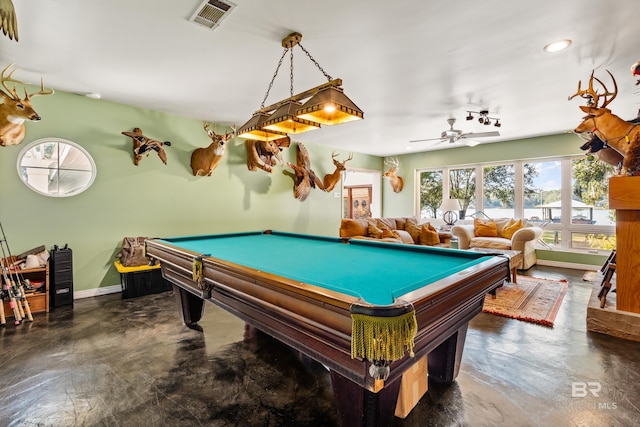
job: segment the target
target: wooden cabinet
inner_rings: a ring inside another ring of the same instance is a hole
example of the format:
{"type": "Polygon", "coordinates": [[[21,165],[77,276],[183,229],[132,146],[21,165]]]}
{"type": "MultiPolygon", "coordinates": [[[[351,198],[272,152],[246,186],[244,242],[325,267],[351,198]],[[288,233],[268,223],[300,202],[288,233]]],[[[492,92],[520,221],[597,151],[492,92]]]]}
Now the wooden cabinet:
{"type": "MultiPolygon", "coordinates": [[[[49,311],[49,263],[45,267],[39,268],[25,269],[19,270],[19,275],[28,280],[34,284],[43,283],[42,286],[35,290],[29,290],[25,289],[27,298],[32,314],[49,311]]],[[[9,301],[3,301],[5,316],[8,318],[13,317],[13,312],[9,305],[9,301]]]]}

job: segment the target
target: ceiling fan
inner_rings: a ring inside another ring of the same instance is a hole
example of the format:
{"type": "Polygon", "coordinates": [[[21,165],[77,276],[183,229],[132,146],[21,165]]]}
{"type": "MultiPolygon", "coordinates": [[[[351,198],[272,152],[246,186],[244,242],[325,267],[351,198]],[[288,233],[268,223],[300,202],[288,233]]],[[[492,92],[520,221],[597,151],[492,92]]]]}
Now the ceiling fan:
{"type": "Polygon", "coordinates": [[[410,143],[414,143],[430,141],[440,141],[434,145],[436,145],[445,142],[454,143],[461,140],[464,140],[466,145],[471,146],[479,145],[479,142],[473,140],[473,138],[492,137],[501,136],[498,131],[472,133],[464,133],[460,130],[454,129],[453,126],[456,122],[456,118],[449,118],[447,121],[451,128],[442,132],[440,138],[433,138],[414,140],[409,141],[410,143]]]}

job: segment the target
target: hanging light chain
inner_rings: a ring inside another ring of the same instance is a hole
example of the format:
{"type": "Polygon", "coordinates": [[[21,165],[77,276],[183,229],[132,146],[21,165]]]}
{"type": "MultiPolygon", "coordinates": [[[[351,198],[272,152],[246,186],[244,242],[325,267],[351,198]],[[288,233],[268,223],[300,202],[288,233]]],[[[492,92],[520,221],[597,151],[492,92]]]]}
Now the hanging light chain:
{"type": "Polygon", "coordinates": [[[294,69],[293,60],[293,48],[291,48],[290,51],[290,95],[292,98],[294,94],[293,91],[294,69]]]}
{"type": "Polygon", "coordinates": [[[264,109],[265,103],[269,95],[270,91],[277,76],[279,69],[282,64],[284,58],[289,48],[285,48],[281,57],[279,61],[276,69],[272,78],[260,107],[260,109],[264,109]]]}
{"type": "Polygon", "coordinates": [[[306,54],[309,58],[317,67],[324,75],[327,79],[329,81],[333,80],[331,76],[327,73],[311,55],[302,45],[301,43],[298,43],[298,45],[306,54]]]}

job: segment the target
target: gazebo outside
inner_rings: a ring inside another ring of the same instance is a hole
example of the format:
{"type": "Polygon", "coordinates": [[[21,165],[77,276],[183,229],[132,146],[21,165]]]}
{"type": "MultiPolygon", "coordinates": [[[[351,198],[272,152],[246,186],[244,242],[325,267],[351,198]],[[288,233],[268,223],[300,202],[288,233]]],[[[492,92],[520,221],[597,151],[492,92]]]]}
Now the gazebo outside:
{"type": "MultiPolygon", "coordinates": [[[[572,224],[594,224],[593,215],[593,211],[594,207],[577,200],[572,200],[572,206],[571,204],[572,214],[571,220],[572,224]],[[588,216],[584,214],[588,210],[588,216]]],[[[560,200],[553,202],[538,206],[538,207],[542,209],[542,217],[543,221],[557,223],[561,221],[560,214],[562,208],[560,200]],[[554,209],[559,211],[556,217],[553,213],[554,209]]]]}

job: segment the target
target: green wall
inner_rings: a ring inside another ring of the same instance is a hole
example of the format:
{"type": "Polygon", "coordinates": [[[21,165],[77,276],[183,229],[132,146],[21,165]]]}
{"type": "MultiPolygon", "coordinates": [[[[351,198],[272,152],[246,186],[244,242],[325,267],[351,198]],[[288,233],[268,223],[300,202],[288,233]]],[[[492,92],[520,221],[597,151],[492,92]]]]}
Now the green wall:
{"type": "MultiPolygon", "coordinates": [[[[193,177],[189,166],[191,152],[196,148],[208,145],[210,141],[203,129],[201,121],[57,91],[55,95],[34,98],[35,107],[43,119],[39,122],[27,122],[27,136],[20,146],[0,147],[0,218],[14,255],[44,244],[49,249],[55,244],[68,244],[73,249],[74,289],[79,291],[117,285],[121,280],[112,264],[124,236],[148,236],[155,237],[267,229],[335,236],[338,232],[341,213],[341,198],[315,189],[306,201],[301,203],[293,198],[293,179],[284,173],[288,168],[277,165],[272,175],[262,171],[247,171],[245,147],[241,139],[230,141],[224,158],[211,177],[193,177]],[[93,186],[82,194],[67,198],[52,198],[39,195],[26,187],[18,177],[16,163],[19,152],[26,143],[45,137],[56,137],[71,140],[83,146],[94,158],[98,172],[93,186]],[[169,163],[165,166],[155,154],[143,158],[138,166],[133,165],[132,140],[120,133],[139,126],[148,137],[171,141],[173,145],[166,148],[169,163]]],[[[525,158],[538,158],[579,154],[577,136],[567,134],[495,144],[405,155],[399,157],[404,185],[402,193],[394,193],[387,182],[383,183],[383,216],[403,216],[415,213],[415,169],[525,158]]],[[[305,144],[309,152],[313,168],[320,176],[333,171],[331,156],[333,150],[346,155],[339,147],[305,144]]],[[[349,167],[383,171],[383,158],[355,153],[349,167]]],[[[572,262],[599,265],[602,257],[583,255],[571,257],[572,262]]],[[[283,152],[284,160],[295,162],[295,143],[283,152]]],[[[545,251],[540,259],[565,260],[561,253],[545,251]]]]}
{"type": "MultiPolygon", "coordinates": [[[[459,148],[410,154],[399,156],[401,175],[404,180],[404,190],[400,193],[394,193],[387,182],[383,187],[382,206],[383,215],[394,217],[417,213],[415,170],[435,167],[473,164],[525,159],[536,159],[583,154],[579,147],[582,143],[581,139],[572,133],[563,134],[517,140],[505,143],[484,144],[479,146],[473,147],[464,146],[459,148]]],[[[607,257],[597,255],[570,253],[558,251],[537,251],[538,259],[561,262],[568,262],[580,264],[601,265],[607,257]]]]}
{"type": "MultiPolygon", "coordinates": [[[[47,248],[68,243],[73,252],[74,290],[78,291],[117,285],[121,281],[112,264],[124,236],[165,237],[183,235],[266,229],[337,236],[341,214],[341,198],[315,189],[304,203],[293,198],[293,180],[282,172],[291,170],[287,167],[276,166],[273,173],[247,171],[244,141],[239,138],[230,142],[224,158],[210,177],[194,177],[189,166],[192,150],[210,144],[201,121],[56,91],[55,95],[34,98],[34,106],[43,119],[39,122],[26,122],[27,136],[20,146],[0,147],[0,216],[11,250],[14,255],[44,244],[47,248]],[[91,154],[97,166],[97,176],[91,188],[75,197],[51,198],[34,193],[19,180],[16,165],[18,154],[27,143],[45,137],[57,137],[77,142],[91,154]],[[133,164],[132,140],[120,133],[140,127],[146,136],[173,143],[166,148],[168,161],[165,166],[155,154],[143,158],[138,166],[133,164]]],[[[340,148],[306,144],[315,172],[320,176],[333,171],[332,150],[345,154],[340,148]]],[[[355,153],[349,167],[381,170],[382,158],[355,153]]],[[[283,151],[283,160],[295,162],[295,142],[283,151]]]]}

